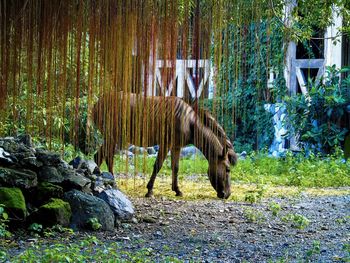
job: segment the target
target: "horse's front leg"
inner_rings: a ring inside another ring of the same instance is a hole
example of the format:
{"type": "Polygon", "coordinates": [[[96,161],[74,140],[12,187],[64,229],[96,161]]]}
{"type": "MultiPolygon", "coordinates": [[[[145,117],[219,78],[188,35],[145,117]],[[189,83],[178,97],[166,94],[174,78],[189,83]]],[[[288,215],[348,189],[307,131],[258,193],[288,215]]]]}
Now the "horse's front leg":
{"type": "Polygon", "coordinates": [[[173,149],[171,151],[171,157],[172,175],[172,190],[176,192],[176,196],[183,196],[183,195],[179,188],[178,183],[178,178],[179,164],[180,152],[181,148],[179,147],[173,147],[173,149]]]}
{"type": "Polygon", "coordinates": [[[166,146],[164,147],[160,147],[158,153],[156,160],[153,167],[153,171],[150,179],[147,185],[147,187],[148,191],[145,196],[148,197],[152,197],[153,195],[153,190],[154,184],[156,177],[162,166],[167,155],[169,148],[170,147],[166,146]]]}

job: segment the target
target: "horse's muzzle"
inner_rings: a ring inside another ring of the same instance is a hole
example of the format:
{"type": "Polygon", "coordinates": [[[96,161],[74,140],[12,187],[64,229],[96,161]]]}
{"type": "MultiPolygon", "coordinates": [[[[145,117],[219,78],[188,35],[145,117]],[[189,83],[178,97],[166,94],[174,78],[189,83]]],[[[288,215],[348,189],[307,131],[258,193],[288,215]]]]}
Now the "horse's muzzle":
{"type": "Polygon", "coordinates": [[[228,199],[230,197],[231,193],[219,192],[221,193],[217,193],[217,197],[221,199],[228,199]]]}

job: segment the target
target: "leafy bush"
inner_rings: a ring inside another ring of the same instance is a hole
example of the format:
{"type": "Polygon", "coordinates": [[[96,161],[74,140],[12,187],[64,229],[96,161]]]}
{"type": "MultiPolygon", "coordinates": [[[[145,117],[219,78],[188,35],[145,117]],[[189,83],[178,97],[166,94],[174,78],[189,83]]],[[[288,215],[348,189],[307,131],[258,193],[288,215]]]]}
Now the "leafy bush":
{"type": "Polygon", "coordinates": [[[341,126],[344,121],[348,105],[350,105],[350,76],[340,81],[340,75],[345,72],[350,71],[350,68],[338,70],[333,66],[328,68],[324,80],[318,83],[310,80],[308,84],[308,94],[299,94],[285,98],[287,105],[289,120],[289,128],[293,131],[291,135],[300,134],[300,140],[306,148],[311,148],[317,151],[322,151],[327,153],[331,152],[334,147],[342,144],[348,131],[345,125],[341,126]]]}

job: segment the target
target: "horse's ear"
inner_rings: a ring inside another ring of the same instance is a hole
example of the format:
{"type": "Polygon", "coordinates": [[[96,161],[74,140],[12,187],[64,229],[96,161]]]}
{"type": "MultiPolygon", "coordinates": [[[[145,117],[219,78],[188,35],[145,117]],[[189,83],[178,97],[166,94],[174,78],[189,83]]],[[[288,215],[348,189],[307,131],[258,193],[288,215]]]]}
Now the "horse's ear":
{"type": "Polygon", "coordinates": [[[235,165],[237,163],[238,157],[236,153],[231,149],[229,149],[227,153],[228,154],[228,158],[231,164],[231,165],[235,165]]]}

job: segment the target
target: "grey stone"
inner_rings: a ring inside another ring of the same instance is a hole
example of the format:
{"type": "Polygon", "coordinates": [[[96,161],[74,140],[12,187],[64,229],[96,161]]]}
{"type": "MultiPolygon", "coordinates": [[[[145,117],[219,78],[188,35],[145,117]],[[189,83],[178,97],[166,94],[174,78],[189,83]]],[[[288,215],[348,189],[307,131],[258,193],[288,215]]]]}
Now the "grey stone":
{"type": "Polygon", "coordinates": [[[101,177],[97,177],[95,181],[93,182],[92,186],[92,190],[96,193],[100,193],[105,190],[107,189],[102,178],[101,177]]]}
{"type": "Polygon", "coordinates": [[[29,170],[23,169],[18,169],[14,170],[14,169],[0,167],[0,185],[16,187],[18,187],[22,189],[27,189],[32,188],[37,186],[37,174],[34,172],[29,170]]]}
{"type": "Polygon", "coordinates": [[[103,230],[112,231],[114,227],[114,215],[108,204],[100,198],[90,195],[84,193],[77,190],[72,190],[64,194],[64,199],[70,204],[72,211],[71,228],[87,228],[87,223],[89,219],[93,218],[97,218],[98,222],[102,225],[101,229],[103,230]]]}
{"type": "Polygon", "coordinates": [[[73,160],[68,163],[73,166],[74,169],[76,169],[80,168],[81,163],[82,165],[83,159],[79,156],[77,156],[77,157],[73,159],[73,160]]]}
{"type": "Polygon", "coordinates": [[[38,149],[35,154],[38,160],[42,162],[44,165],[49,166],[56,166],[62,162],[62,161],[59,154],[50,152],[45,150],[39,149],[38,149]]]}
{"type": "Polygon", "coordinates": [[[55,167],[51,166],[42,166],[38,172],[38,179],[40,182],[59,183],[63,182],[64,178],[63,177],[58,171],[55,167]]]}
{"type": "Polygon", "coordinates": [[[87,169],[90,173],[91,174],[92,174],[96,173],[96,169],[100,170],[99,169],[98,166],[94,161],[90,160],[86,160],[82,163],[81,168],[83,169],[87,169]]]}
{"type": "Polygon", "coordinates": [[[150,155],[156,154],[156,149],[155,151],[154,147],[148,147],[147,149],[147,153],[150,155]]]}
{"type": "Polygon", "coordinates": [[[63,185],[65,189],[75,189],[83,191],[88,193],[92,190],[90,189],[91,185],[91,180],[80,174],[73,171],[72,173],[67,173],[67,177],[66,175],[63,180],[63,185]]]}
{"type": "Polygon", "coordinates": [[[103,179],[111,180],[115,180],[114,175],[112,173],[108,172],[103,172],[102,171],[101,176],[103,179]]]}
{"type": "Polygon", "coordinates": [[[134,214],[134,209],[132,204],[128,198],[119,190],[115,189],[110,189],[102,192],[98,195],[98,197],[104,200],[110,207],[114,214],[117,219],[124,220],[131,220],[134,214]]]}
{"type": "Polygon", "coordinates": [[[5,165],[3,166],[12,165],[13,163],[13,162],[11,158],[11,155],[2,148],[0,146],[0,165],[5,165]]]}
{"type": "Polygon", "coordinates": [[[202,155],[202,153],[194,146],[190,146],[182,148],[180,155],[182,157],[189,157],[199,154],[197,155],[202,155]]]}
{"type": "Polygon", "coordinates": [[[27,166],[31,168],[39,168],[43,166],[43,163],[41,161],[37,160],[38,159],[34,156],[29,156],[31,157],[26,157],[21,159],[20,162],[21,165],[23,166],[27,166]]]}
{"type": "Polygon", "coordinates": [[[128,150],[129,151],[133,153],[134,154],[145,154],[143,153],[147,152],[144,147],[138,147],[133,145],[129,147],[128,150]]]}

